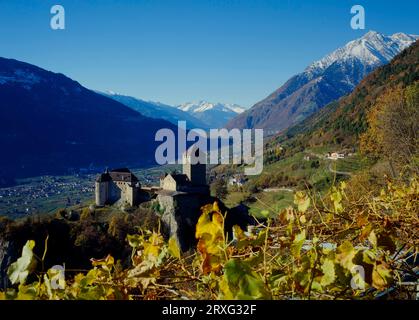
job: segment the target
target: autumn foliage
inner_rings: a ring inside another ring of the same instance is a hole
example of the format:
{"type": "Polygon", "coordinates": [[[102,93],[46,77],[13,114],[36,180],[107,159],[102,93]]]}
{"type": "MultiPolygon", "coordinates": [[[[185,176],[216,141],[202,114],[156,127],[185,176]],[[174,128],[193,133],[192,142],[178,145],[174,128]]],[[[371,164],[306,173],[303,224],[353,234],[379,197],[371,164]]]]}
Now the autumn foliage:
{"type": "Polygon", "coordinates": [[[412,294],[414,289],[402,285],[406,276],[415,275],[415,268],[409,261],[416,258],[419,243],[415,232],[419,227],[418,215],[419,183],[416,177],[406,181],[389,181],[378,195],[354,199],[347,192],[348,185],[342,182],[333,187],[325,197],[298,191],[294,200],[295,206],[286,209],[248,230],[243,230],[236,225],[233,229],[234,237],[230,240],[224,231],[224,214],[215,202],[204,207],[196,228],[197,248],[196,252],[182,254],[174,238],[166,242],[158,231],[145,231],[128,236],[127,240],[132,248],[131,267],[124,268],[110,256],[97,260],[92,260],[92,269],[74,274],[70,269],[62,274],[54,268],[41,272],[36,272],[34,266],[43,260],[32,253],[35,243],[29,240],[22,252],[22,256],[9,267],[9,277],[13,286],[0,294],[0,298],[7,299],[293,299],[371,299],[390,292],[396,297],[412,294]]]}

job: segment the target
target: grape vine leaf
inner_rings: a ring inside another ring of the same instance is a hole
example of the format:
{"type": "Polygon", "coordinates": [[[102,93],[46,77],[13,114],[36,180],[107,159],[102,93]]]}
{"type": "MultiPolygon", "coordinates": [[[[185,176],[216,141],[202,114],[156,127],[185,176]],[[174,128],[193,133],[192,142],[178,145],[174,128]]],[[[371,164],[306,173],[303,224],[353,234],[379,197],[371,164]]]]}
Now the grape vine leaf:
{"type": "Polygon", "coordinates": [[[171,256],[175,258],[180,259],[181,255],[180,249],[176,240],[174,237],[171,237],[168,242],[168,251],[171,256]]]}
{"type": "Polygon", "coordinates": [[[291,245],[291,251],[292,255],[296,258],[299,258],[300,256],[301,249],[306,239],[306,230],[304,229],[295,237],[292,244],[291,245]]]}
{"type": "Polygon", "coordinates": [[[310,199],[305,192],[299,191],[295,194],[294,198],[294,202],[298,207],[298,211],[302,213],[304,213],[308,208],[310,204],[310,199]]]}
{"type": "Polygon", "coordinates": [[[198,240],[197,248],[203,259],[202,266],[202,270],[204,274],[214,271],[215,272],[219,272],[222,268],[222,264],[225,258],[224,251],[225,242],[224,229],[224,219],[219,211],[218,204],[205,206],[196,226],[196,237],[198,240]]]}
{"type": "Polygon", "coordinates": [[[321,279],[321,284],[322,286],[326,286],[332,284],[335,280],[336,276],[335,272],[334,261],[330,259],[325,259],[325,260],[322,265],[322,269],[323,275],[321,279]]]}
{"type": "Polygon", "coordinates": [[[250,266],[246,263],[237,259],[231,259],[225,264],[224,271],[224,275],[222,280],[220,283],[220,289],[221,293],[220,298],[229,300],[234,299],[242,300],[271,299],[271,295],[260,275],[253,271],[250,266]]]}
{"type": "Polygon", "coordinates": [[[35,246],[35,241],[31,240],[28,240],[22,250],[22,254],[20,258],[16,262],[12,263],[8,269],[7,273],[10,280],[12,284],[20,283],[18,284],[24,284],[30,272],[34,269],[36,261],[34,258],[33,249],[35,246]]]}
{"type": "Polygon", "coordinates": [[[384,290],[390,283],[392,283],[393,278],[392,275],[391,270],[386,263],[376,263],[374,266],[372,274],[372,285],[376,288],[380,290],[384,290]]]}

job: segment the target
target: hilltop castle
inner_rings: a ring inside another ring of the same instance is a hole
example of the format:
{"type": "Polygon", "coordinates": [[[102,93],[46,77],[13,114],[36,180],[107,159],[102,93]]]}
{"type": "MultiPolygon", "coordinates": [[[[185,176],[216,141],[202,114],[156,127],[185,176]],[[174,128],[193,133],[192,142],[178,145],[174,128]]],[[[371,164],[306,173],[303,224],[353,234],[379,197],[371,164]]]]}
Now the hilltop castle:
{"type": "Polygon", "coordinates": [[[202,152],[200,153],[199,149],[195,148],[190,148],[183,156],[183,173],[179,174],[175,173],[167,174],[160,178],[160,190],[164,193],[172,193],[181,192],[205,194],[209,194],[209,189],[207,184],[206,171],[206,154],[202,152]]]}
{"type": "Polygon", "coordinates": [[[125,168],[121,169],[117,169],[110,171],[107,170],[97,177],[95,185],[95,201],[97,206],[111,205],[118,202],[132,206],[139,204],[140,200],[141,185],[138,179],[130,170],[125,168]]]}
{"type": "MultiPolygon", "coordinates": [[[[138,178],[126,168],[109,171],[108,170],[97,177],[95,185],[95,201],[97,206],[111,205],[116,204],[135,206],[144,201],[145,197],[138,178]]],[[[183,170],[182,174],[173,173],[164,175],[160,180],[160,187],[155,188],[158,194],[173,195],[183,193],[209,195],[209,189],[206,179],[206,154],[201,152],[196,148],[190,148],[183,156],[183,170]]]]}
{"type": "Polygon", "coordinates": [[[225,224],[231,233],[232,225],[239,225],[245,228],[247,224],[253,223],[246,210],[241,206],[229,210],[216,197],[211,197],[209,187],[207,183],[206,164],[206,154],[195,147],[191,147],[183,156],[183,164],[182,173],[174,173],[166,174],[160,178],[160,185],[153,187],[142,187],[137,177],[126,168],[103,172],[96,180],[96,206],[113,205],[123,205],[136,206],[143,202],[151,200],[150,193],[155,197],[156,210],[161,220],[162,233],[167,239],[173,238],[177,241],[182,251],[186,251],[195,246],[197,241],[195,237],[196,224],[201,214],[202,207],[217,201],[223,208],[223,212],[228,210],[231,214],[225,224]]]}

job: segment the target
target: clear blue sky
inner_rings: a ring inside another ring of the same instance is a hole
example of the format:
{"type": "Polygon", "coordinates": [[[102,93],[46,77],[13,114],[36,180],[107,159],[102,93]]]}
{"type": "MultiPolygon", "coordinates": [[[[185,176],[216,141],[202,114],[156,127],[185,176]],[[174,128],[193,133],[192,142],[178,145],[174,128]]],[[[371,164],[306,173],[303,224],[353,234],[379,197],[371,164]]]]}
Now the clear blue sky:
{"type": "Polygon", "coordinates": [[[179,104],[187,101],[204,99],[216,102],[237,103],[247,107],[262,99],[285,82],[291,76],[303,70],[308,64],[369,30],[373,30],[388,34],[402,32],[419,34],[419,0],[384,1],[308,0],[130,0],[0,0],[0,56],[29,62],[52,71],[63,73],[91,89],[115,91],[149,100],[159,101],[170,104],[179,104]],[[54,31],[50,29],[50,7],[55,4],[64,5],[66,12],[66,30],[54,31]],[[366,9],[366,30],[351,30],[350,25],[350,7],[361,3],[366,9]]]}

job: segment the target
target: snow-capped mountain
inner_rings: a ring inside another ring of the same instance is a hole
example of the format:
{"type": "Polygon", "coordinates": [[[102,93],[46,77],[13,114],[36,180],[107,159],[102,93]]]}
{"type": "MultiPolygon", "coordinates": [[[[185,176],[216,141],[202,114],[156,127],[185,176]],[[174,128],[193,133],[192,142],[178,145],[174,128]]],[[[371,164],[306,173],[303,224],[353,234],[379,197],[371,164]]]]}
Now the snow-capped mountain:
{"type": "Polygon", "coordinates": [[[185,103],[179,106],[178,105],[178,109],[188,113],[199,119],[203,122],[207,124],[211,128],[222,128],[226,123],[239,114],[245,111],[245,109],[236,104],[213,103],[205,101],[195,102],[185,103]]]}
{"type": "Polygon", "coordinates": [[[188,103],[183,104],[178,107],[180,109],[187,112],[203,112],[211,110],[217,110],[225,112],[229,112],[242,113],[245,109],[236,104],[211,103],[203,100],[203,101],[188,103]]]}
{"type": "Polygon", "coordinates": [[[388,63],[392,58],[400,52],[408,47],[419,38],[417,35],[409,35],[402,33],[397,33],[391,36],[386,36],[374,31],[370,31],[361,38],[351,41],[344,46],[331,53],[320,60],[316,61],[306,68],[305,72],[315,75],[323,71],[336,62],[350,61],[354,59],[357,59],[365,64],[372,65],[379,65],[388,63]]]}
{"type": "Polygon", "coordinates": [[[123,95],[112,91],[100,92],[98,91],[96,92],[110,98],[123,104],[147,117],[158,119],[163,119],[168,121],[176,125],[178,124],[178,121],[186,121],[187,128],[191,129],[194,128],[209,129],[208,125],[203,122],[189,113],[175,107],[171,106],[159,102],[145,101],[134,97],[123,95]]]}
{"type": "Polygon", "coordinates": [[[379,66],[388,63],[392,58],[415,42],[419,37],[402,33],[398,33],[388,36],[374,31],[370,31],[360,38],[349,42],[321,59],[312,63],[301,73],[291,78],[281,87],[266,98],[233,119],[227,124],[227,128],[264,128],[266,134],[273,134],[301,121],[329,103],[351,92],[360,82],[363,78],[379,66]]]}

